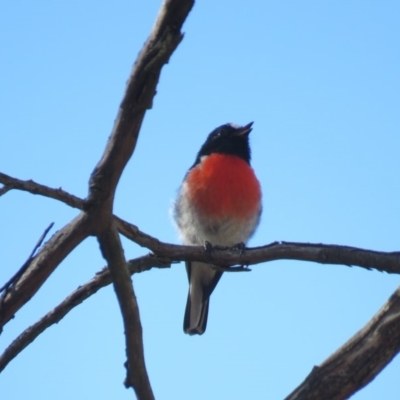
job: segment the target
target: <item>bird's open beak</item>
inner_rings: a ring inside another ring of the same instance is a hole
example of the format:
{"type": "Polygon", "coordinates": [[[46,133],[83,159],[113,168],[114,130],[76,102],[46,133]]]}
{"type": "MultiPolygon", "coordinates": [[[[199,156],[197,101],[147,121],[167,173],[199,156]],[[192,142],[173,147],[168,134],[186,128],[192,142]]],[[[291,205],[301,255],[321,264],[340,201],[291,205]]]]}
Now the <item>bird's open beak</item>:
{"type": "Polygon", "coordinates": [[[253,122],[251,122],[246,125],[242,127],[238,127],[235,131],[234,135],[237,136],[245,135],[250,133],[252,129],[253,122]]]}

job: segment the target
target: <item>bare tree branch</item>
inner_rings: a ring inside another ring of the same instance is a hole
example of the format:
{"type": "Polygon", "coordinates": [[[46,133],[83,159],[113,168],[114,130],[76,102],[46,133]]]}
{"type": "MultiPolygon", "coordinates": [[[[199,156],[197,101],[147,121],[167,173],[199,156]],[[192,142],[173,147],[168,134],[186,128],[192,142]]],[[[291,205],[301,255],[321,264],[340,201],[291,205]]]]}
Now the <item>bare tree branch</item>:
{"type": "Polygon", "coordinates": [[[146,110],[151,108],[162,66],[166,64],[183,37],[180,30],[193,5],[193,0],[165,0],[162,6],[152,31],[149,37],[137,59],[128,82],[127,87],[113,130],[101,159],[93,171],[89,183],[89,195],[84,207],[85,211],[96,217],[96,224],[92,225],[99,240],[104,258],[107,260],[124,321],[127,350],[127,378],[125,384],[133,387],[139,399],[150,399],[154,398],[145,366],[143,350],[142,333],[139,312],[131,281],[127,269],[119,236],[113,222],[112,215],[113,202],[116,188],[123,170],[134,151],[139,132],[146,110]]]}
{"type": "Polygon", "coordinates": [[[132,387],[135,391],[138,399],[154,399],[144,360],[143,339],[139,310],[129,272],[126,263],[123,250],[117,230],[113,227],[98,236],[100,246],[103,256],[107,261],[114,287],[120,307],[125,330],[127,361],[127,374],[125,382],[125,387],[132,387]]]}
{"type": "MultiPolygon", "coordinates": [[[[42,333],[48,328],[59,321],[74,308],[80,304],[85,300],[94,294],[100,289],[110,284],[112,281],[108,268],[106,267],[98,273],[88,282],[81,286],[73,292],[57,306],[38,321],[23,332],[8,346],[0,357],[0,372],[23,350],[37,338],[42,333]]],[[[148,255],[128,261],[128,269],[130,274],[142,272],[150,269],[154,267],[162,268],[166,268],[170,266],[169,262],[150,255],[148,255]]]]}
{"type": "Polygon", "coordinates": [[[15,178],[12,177],[0,172],[0,181],[4,186],[0,191],[0,196],[8,191],[8,190],[17,189],[40,195],[51,198],[61,201],[74,208],[83,209],[83,200],[77,197],[66,192],[60,188],[58,189],[54,189],[38,183],[32,180],[28,180],[26,181],[15,178]],[[7,190],[3,189],[7,188],[7,190]]]}
{"type": "MultiPolygon", "coordinates": [[[[149,38],[144,46],[132,71],[114,128],[102,157],[92,174],[89,184],[89,196],[83,207],[85,212],[81,214],[73,221],[51,238],[36,257],[13,291],[6,296],[1,308],[1,320],[2,326],[12,318],[13,314],[28,301],[70,251],[90,234],[96,234],[103,235],[111,230],[113,200],[116,187],[122,172],[134,150],[140,127],[146,111],[151,105],[162,67],[169,59],[171,55],[183,37],[180,30],[184,21],[193,5],[193,0],[166,0],[161,8],[159,15],[149,38]]],[[[63,201],[72,206],[80,208],[82,205],[78,198],[70,198],[63,193],[58,193],[57,198],[63,197],[63,201]]],[[[151,389],[148,382],[149,391],[144,390],[146,385],[139,381],[139,386],[134,388],[138,393],[143,391],[148,394],[139,398],[152,398],[151,389]]],[[[142,362],[144,367],[144,360],[134,360],[130,358],[134,353],[128,352],[128,366],[142,362]]],[[[137,307],[130,307],[130,313],[140,322],[137,307]]],[[[49,197],[54,197],[54,191],[47,191],[43,186],[41,190],[49,197]]],[[[24,190],[29,186],[29,182],[19,182],[20,187],[24,190]]],[[[2,178],[3,185],[11,184],[3,173],[2,178]]],[[[134,385],[136,381],[130,376],[129,383],[134,385]]],[[[117,236],[108,234],[110,238],[117,236]]],[[[35,188],[30,188],[33,193],[35,188]]],[[[3,194],[7,189],[2,189],[3,194]]],[[[102,243],[104,248],[108,247],[102,243]]]]}
{"type": "MultiPolygon", "coordinates": [[[[273,260],[290,259],[330,264],[357,266],[367,269],[374,269],[384,272],[400,274],[400,252],[381,252],[362,249],[348,246],[302,243],[278,242],[255,248],[247,248],[245,253],[241,255],[233,249],[214,248],[212,254],[205,253],[203,247],[183,246],[165,243],[143,232],[136,226],[114,215],[117,228],[120,233],[141,246],[149,249],[159,256],[168,258],[177,261],[212,261],[216,264],[223,265],[250,265],[273,260]]],[[[3,176],[7,176],[7,180],[13,188],[23,190],[55,199],[82,210],[85,201],[59,189],[55,189],[30,181],[23,181],[0,173],[0,184],[3,176]],[[23,183],[29,182],[29,186],[23,183]]]]}
{"type": "Polygon", "coordinates": [[[52,237],[41,249],[31,262],[28,268],[13,287],[13,290],[8,292],[0,305],[0,327],[3,327],[25,303],[29,301],[32,297],[65,257],[81,242],[89,235],[88,226],[85,214],[81,214],[55,234],[52,237]]]}
{"type": "Polygon", "coordinates": [[[316,262],[324,264],[336,264],[361,267],[367,269],[375,269],[384,272],[400,274],[400,252],[380,252],[346,246],[300,243],[276,242],[260,247],[246,248],[243,254],[232,248],[213,247],[211,252],[205,251],[203,246],[183,246],[165,243],[147,234],[140,231],[138,227],[114,216],[119,232],[136,243],[153,251],[157,256],[176,261],[202,261],[224,266],[229,265],[249,265],[276,260],[289,259],[316,262]]]}
{"type": "MultiPolygon", "coordinates": [[[[51,239],[34,260],[28,270],[17,284],[14,291],[5,298],[2,307],[2,323],[7,322],[16,310],[29,300],[65,256],[82,240],[90,234],[97,234],[100,242],[103,254],[107,260],[113,277],[116,292],[123,316],[126,332],[128,374],[126,384],[133,387],[139,399],[154,399],[144,362],[142,335],[139,312],[118,234],[112,221],[112,212],[115,190],[122,172],[134,150],[140,127],[145,113],[151,106],[162,67],[168,60],[183,37],[180,30],[193,5],[193,0],[165,0],[151,34],[140,54],[132,71],[114,128],[102,157],[93,172],[89,184],[89,195],[83,206],[84,212],[51,239]]],[[[69,205],[80,208],[83,204],[77,199],[59,191],[56,195],[69,205]]],[[[39,185],[34,183],[35,187],[29,186],[29,182],[18,181],[19,188],[33,192],[39,185]]],[[[55,192],[41,186],[40,191],[49,197],[55,197],[55,192]]],[[[1,178],[6,187],[2,192],[9,190],[11,183],[3,173],[1,178]]]]}
{"type": "Polygon", "coordinates": [[[165,0],[162,6],[152,31],[137,59],[128,82],[126,91],[109,141],[102,157],[92,174],[90,181],[90,192],[88,200],[88,208],[97,207],[98,203],[108,202],[110,207],[114,197],[115,190],[123,169],[134,151],[139,132],[146,110],[151,108],[162,67],[168,62],[170,57],[183,38],[181,28],[194,3],[194,0],[165,0]]]}
{"type": "MultiPolygon", "coordinates": [[[[22,181],[0,173],[0,196],[12,189],[18,189],[56,199],[83,211],[80,215],[53,236],[42,248],[0,304],[0,327],[10,320],[16,311],[30,299],[65,257],[82,241],[89,235],[97,235],[103,254],[108,263],[121,309],[126,333],[127,359],[127,374],[126,385],[134,388],[139,399],[154,399],[145,367],[143,352],[142,331],[138,307],[117,230],[133,241],[152,250],[156,256],[171,260],[204,261],[216,265],[248,265],[280,259],[292,259],[329,264],[355,265],[368,269],[373,268],[391,273],[400,273],[400,252],[385,253],[343,246],[281,242],[246,250],[243,255],[232,249],[213,248],[211,252],[205,252],[202,247],[180,246],[164,243],[142,232],[136,227],[112,215],[115,191],[122,172],[134,151],[139,132],[146,110],[151,107],[162,68],[183,38],[181,28],[193,5],[193,0],[165,0],[152,31],[132,70],[113,130],[102,157],[90,177],[88,198],[83,200],[60,189],[52,189],[32,181],[22,181]]],[[[342,399],[350,395],[374,378],[400,350],[400,294],[398,290],[369,324],[319,367],[314,369],[304,383],[291,394],[287,399],[342,399]]],[[[110,277],[104,270],[100,276],[75,292],[55,309],[19,336],[0,357],[0,370],[15,356],[49,326],[59,320],[74,307],[109,281],[110,277]]],[[[145,264],[145,269],[152,268],[151,264],[145,264]]]]}
{"type": "Polygon", "coordinates": [[[305,381],[288,396],[285,400],[298,400],[302,399],[313,400],[327,399],[336,400],[342,400],[348,398],[373,380],[395,356],[400,350],[400,286],[392,295],[375,316],[354,336],[319,366],[314,368],[305,381]]]}
{"type": "Polygon", "coordinates": [[[0,188],[0,197],[12,189],[11,187],[7,186],[2,186],[4,187],[0,188]]]}

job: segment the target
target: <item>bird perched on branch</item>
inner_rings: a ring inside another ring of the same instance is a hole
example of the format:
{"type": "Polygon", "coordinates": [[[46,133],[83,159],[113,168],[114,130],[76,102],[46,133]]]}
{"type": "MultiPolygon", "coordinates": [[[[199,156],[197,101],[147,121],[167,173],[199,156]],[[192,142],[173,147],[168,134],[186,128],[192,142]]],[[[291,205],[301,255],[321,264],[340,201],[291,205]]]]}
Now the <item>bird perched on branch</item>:
{"type": "MultiPolygon", "coordinates": [[[[197,155],[195,162],[187,173],[182,183],[174,207],[174,215],[183,243],[187,245],[203,245],[207,244],[225,246],[244,245],[253,234],[259,222],[262,208],[261,203],[261,190],[259,182],[250,164],[250,155],[249,135],[252,129],[252,123],[242,126],[229,123],[217,128],[210,133],[197,155]]],[[[184,318],[184,333],[202,335],[206,329],[210,297],[223,273],[215,270],[208,264],[200,262],[185,262],[189,281],[189,291],[184,318]]]]}

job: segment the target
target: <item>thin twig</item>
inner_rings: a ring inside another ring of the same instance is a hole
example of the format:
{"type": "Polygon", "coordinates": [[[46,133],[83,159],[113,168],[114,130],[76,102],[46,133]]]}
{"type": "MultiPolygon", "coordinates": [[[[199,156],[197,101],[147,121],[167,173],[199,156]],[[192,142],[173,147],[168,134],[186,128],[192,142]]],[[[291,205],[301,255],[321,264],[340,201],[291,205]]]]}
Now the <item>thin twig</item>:
{"type": "Polygon", "coordinates": [[[47,234],[53,226],[55,222],[52,222],[45,230],[39,239],[37,243],[28,258],[16,273],[1,287],[0,288],[0,292],[5,291],[4,296],[3,294],[4,298],[8,290],[11,285],[15,285],[20,277],[21,277],[26,270],[29,266],[36,252],[41,245],[43,241],[47,234]]]}
{"type": "Polygon", "coordinates": [[[13,290],[8,292],[0,305],[0,328],[13,318],[15,312],[28,302],[67,255],[90,234],[90,227],[86,215],[82,213],[59,231],[54,234],[43,246],[37,254],[31,261],[27,269],[13,286],[13,290]]]}
{"type": "MultiPolygon", "coordinates": [[[[0,182],[8,188],[6,191],[13,189],[16,189],[29,192],[30,193],[40,195],[51,198],[61,201],[70,206],[76,208],[83,209],[83,200],[75,196],[68,193],[60,188],[56,189],[40,184],[32,180],[21,180],[10,176],[0,172],[0,182]]],[[[5,192],[0,194],[4,194],[5,192]]]]}

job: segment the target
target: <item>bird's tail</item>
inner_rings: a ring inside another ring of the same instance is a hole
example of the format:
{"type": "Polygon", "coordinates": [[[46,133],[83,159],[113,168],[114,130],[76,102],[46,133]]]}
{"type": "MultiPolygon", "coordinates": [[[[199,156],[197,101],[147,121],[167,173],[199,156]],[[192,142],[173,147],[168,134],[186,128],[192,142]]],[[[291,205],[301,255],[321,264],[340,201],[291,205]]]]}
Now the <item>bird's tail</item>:
{"type": "Polygon", "coordinates": [[[186,265],[189,281],[189,290],[185,313],[183,328],[185,333],[193,335],[197,334],[201,335],[205,332],[207,323],[210,296],[222,275],[222,272],[215,271],[208,264],[197,262],[187,262],[186,265]]]}

